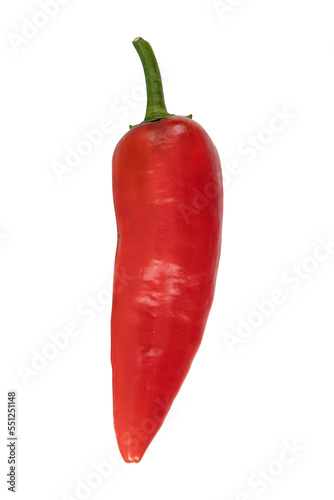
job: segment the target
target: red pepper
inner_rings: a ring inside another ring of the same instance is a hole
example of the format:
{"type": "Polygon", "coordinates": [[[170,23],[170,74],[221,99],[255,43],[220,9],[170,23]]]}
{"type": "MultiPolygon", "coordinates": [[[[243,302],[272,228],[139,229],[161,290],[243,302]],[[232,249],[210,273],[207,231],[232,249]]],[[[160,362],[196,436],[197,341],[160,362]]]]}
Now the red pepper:
{"type": "Polygon", "coordinates": [[[201,342],[214,295],[217,271],[220,257],[223,203],[222,173],[218,153],[212,141],[203,128],[189,117],[170,115],[165,108],[160,72],[151,47],[143,38],[136,38],[133,42],[144,67],[147,91],[147,109],[144,122],[131,128],[117,144],[112,160],[113,193],[118,235],[114,274],[115,278],[111,322],[111,358],[113,374],[113,407],[115,432],[122,457],[127,462],[139,462],[153,438],[161,426],[188,372],[201,342]]]}

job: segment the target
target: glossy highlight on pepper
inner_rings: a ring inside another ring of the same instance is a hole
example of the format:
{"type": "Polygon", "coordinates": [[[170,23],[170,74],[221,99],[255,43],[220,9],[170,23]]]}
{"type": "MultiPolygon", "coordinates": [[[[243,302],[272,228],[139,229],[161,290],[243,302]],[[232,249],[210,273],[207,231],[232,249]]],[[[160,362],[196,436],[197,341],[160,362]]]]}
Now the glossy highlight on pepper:
{"type": "Polygon", "coordinates": [[[218,152],[205,130],[191,118],[169,114],[165,106],[160,73],[154,54],[149,44],[140,37],[133,42],[143,64],[148,95],[146,116],[144,122],[131,128],[118,143],[114,152],[112,164],[113,194],[118,236],[115,260],[115,276],[130,276],[121,290],[114,284],[111,324],[111,358],[113,378],[113,400],[114,426],[119,449],[125,462],[139,462],[161,426],[189,370],[201,342],[214,295],[221,245],[223,202],[222,174],[218,152]]]}

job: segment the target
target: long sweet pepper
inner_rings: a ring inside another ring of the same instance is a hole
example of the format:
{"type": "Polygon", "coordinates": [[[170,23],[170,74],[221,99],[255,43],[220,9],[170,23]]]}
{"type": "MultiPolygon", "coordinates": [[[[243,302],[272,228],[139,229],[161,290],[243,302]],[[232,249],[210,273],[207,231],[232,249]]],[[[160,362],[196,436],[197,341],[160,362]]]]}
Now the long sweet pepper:
{"type": "Polygon", "coordinates": [[[111,321],[111,358],[113,377],[113,402],[114,426],[119,449],[125,462],[139,462],[164,420],[188,372],[201,342],[214,295],[221,245],[223,194],[221,166],[217,150],[205,130],[189,117],[171,115],[166,111],[160,73],[151,45],[140,37],[132,41],[143,63],[147,90],[147,108],[144,122],[131,128],[116,145],[112,162],[113,193],[118,235],[114,276],[122,279],[122,287],[115,277],[111,321]]]}

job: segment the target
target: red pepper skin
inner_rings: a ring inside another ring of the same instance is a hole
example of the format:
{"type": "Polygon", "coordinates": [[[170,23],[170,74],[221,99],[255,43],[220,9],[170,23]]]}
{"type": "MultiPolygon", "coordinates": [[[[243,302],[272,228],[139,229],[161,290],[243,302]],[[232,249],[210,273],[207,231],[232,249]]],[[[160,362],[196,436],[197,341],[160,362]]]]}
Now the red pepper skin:
{"type": "Polygon", "coordinates": [[[221,165],[217,151],[209,136],[199,124],[187,117],[173,116],[137,125],[124,135],[116,147],[112,160],[113,193],[118,235],[115,263],[115,274],[111,324],[111,358],[113,374],[113,398],[114,426],[120,451],[125,462],[139,462],[164,420],[188,372],[201,342],[213,299],[221,247],[223,196],[221,165]]]}

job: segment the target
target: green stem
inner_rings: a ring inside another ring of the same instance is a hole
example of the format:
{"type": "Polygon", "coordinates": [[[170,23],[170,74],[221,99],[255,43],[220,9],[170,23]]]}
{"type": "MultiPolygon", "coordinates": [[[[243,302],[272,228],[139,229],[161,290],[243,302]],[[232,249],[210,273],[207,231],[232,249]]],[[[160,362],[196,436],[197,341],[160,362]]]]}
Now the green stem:
{"type": "MultiPolygon", "coordinates": [[[[157,121],[165,117],[172,117],[176,115],[170,114],[167,111],[164,98],[161,76],[158,64],[151,46],[149,43],[140,37],[136,37],[132,42],[141,60],[143,67],[145,76],[147,95],[147,105],[145,118],[143,123],[157,121]]],[[[192,118],[192,115],[188,115],[187,118],[192,118]]],[[[130,124],[130,129],[133,128],[130,124]]]]}
{"type": "Polygon", "coordinates": [[[164,117],[174,116],[168,113],[165,104],[161,76],[157,61],[151,46],[149,43],[140,37],[133,39],[133,44],[141,60],[143,66],[145,77],[147,93],[147,107],[144,122],[154,121],[164,117]]]}

